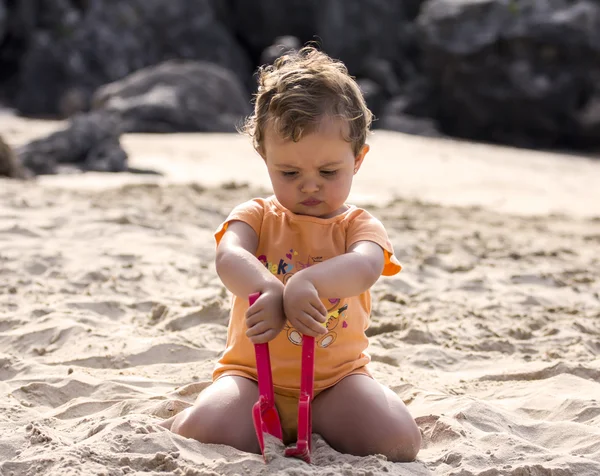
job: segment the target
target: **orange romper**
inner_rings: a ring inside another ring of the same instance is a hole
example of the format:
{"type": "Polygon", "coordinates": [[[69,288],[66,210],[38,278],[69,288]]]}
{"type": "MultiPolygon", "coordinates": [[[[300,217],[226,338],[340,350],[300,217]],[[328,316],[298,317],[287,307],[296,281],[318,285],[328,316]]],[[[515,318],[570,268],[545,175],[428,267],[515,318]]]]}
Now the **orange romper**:
{"type": "MultiPolygon", "coordinates": [[[[402,268],[393,254],[393,249],[382,223],[365,210],[352,206],[342,214],[329,219],[295,214],[282,206],[272,195],[268,199],[256,198],[235,207],[226,220],[216,231],[215,238],[218,245],[230,222],[238,220],[249,224],[258,235],[257,259],[284,283],[296,272],[347,252],[352,245],[360,241],[373,241],[384,249],[385,263],[382,274],[388,276],[398,273],[402,268]]],[[[371,305],[370,293],[368,289],[360,295],[344,299],[334,296],[321,296],[322,301],[328,310],[327,333],[316,340],[314,396],[351,374],[370,375],[365,366],[371,359],[365,351],[369,343],[365,331],[369,324],[371,305]]],[[[273,378],[276,396],[276,405],[280,414],[285,440],[294,441],[296,432],[297,408],[300,387],[301,349],[302,337],[288,322],[281,333],[269,343],[273,378]]],[[[213,380],[232,375],[257,380],[254,346],[246,336],[245,313],[248,307],[248,299],[234,296],[228,329],[226,348],[213,373],[213,380]]]]}

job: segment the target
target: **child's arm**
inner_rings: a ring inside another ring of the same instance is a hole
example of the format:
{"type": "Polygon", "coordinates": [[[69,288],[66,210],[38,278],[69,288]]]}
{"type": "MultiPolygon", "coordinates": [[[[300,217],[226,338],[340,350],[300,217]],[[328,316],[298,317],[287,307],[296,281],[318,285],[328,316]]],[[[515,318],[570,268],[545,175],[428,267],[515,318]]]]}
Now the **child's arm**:
{"type": "Polygon", "coordinates": [[[232,221],[228,226],[218,246],[216,253],[216,271],[224,285],[235,295],[243,299],[247,298],[249,294],[259,291],[263,293],[269,285],[281,284],[279,280],[271,273],[266,268],[254,255],[258,245],[258,237],[250,225],[241,221],[232,221]]]}
{"type": "Polygon", "coordinates": [[[258,238],[255,231],[246,223],[239,221],[234,221],[229,224],[218,246],[216,256],[216,270],[221,280],[228,290],[241,299],[247,299],[250,294],[260,292],[261,296],[248,310],[246,314],[246,322],[248,329],[246,335],[255,343],[267,342],[273,339],[280,331],[285,323],[285,316],[283,310],[283,285],[254,255],[258,245],[258,238]]]}
{"type": "Polygon", "coordinates": [[[367,290],[375,283],[383,271],[384,263],[383,249],[376,243],[368,241],[361,241],[351,246],[347,253],[327,260],[298,272],[289,279],[284,290],[284,308],[287,317],[295,328],[303,334],[311,335],[315,337],[324,333],[324,329],[322,325],[326,320],[326,310],[319,297],[327,297],[344,298],[358,295],[367,290]]]}
{"type": "Polygon", "coordinates": [[[294,277],[301,277],[312,283],[318,291],[319,296],[341,298],[356,296],[371,288],[381,275],[384,265],[384,258],[383,249],[378,244],[368,241],[361,241],[351,246],[347,253],[306,268],[298,273],[294,277]]]}

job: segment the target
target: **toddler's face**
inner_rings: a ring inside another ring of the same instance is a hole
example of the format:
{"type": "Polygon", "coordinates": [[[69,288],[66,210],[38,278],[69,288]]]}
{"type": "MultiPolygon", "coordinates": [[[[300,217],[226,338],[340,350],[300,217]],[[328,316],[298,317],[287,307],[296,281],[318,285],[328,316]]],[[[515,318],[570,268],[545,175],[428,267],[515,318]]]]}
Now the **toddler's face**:
{"type": "Polygon", "coordinates": [[[345,202],[350,192],[353,176],[360,167],[369,148],[366,144],[356,158],[350,143],[344,140],[341,129],[347,125],[340,120],[324,121],[318,130],[301,138],[298,142],[284,140],[269,127],[265,131],[262,155],[266,163],[276,198],[284,207],[297,214],[326,218],[338,215],[346,210],[345,202]]]}

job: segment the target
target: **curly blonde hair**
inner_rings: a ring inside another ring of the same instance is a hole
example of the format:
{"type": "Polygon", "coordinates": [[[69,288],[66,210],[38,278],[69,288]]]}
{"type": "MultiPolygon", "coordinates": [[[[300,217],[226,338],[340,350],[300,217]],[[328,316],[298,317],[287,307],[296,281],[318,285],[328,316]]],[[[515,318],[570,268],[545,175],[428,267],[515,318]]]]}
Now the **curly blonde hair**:
{"type": "Polygon", "coordinates": [[[346,66],[313,47],[305,47],[297,52],[285,55],[277,59],[274,64],[260,67],[258,71],[258,90],[255,96],[254,113],[247,118],[241,130],[252,138],[254,146],[260,153],[263,149],[265,127],[270,123],[281,137],[296,142],[300,140],[304,135],[316,131],[324,117],[340,118],[346,121],[348,126],[344,139],[351,143],[354,154],[358,155],[365,143],[372,119],[372,113],[368,108],[358,85],[348,73],[346,66]]]}

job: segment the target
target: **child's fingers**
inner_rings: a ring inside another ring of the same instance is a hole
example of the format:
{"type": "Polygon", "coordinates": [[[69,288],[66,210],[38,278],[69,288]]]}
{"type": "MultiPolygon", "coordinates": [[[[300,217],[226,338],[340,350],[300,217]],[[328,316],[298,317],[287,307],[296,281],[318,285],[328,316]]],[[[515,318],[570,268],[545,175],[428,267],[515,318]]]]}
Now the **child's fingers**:
{"type": "Polygon", "coordinates": [[[319,311],[323,316],[327,316],[327,309],[321,300],[319,298],[318,303],[318,308],[317,308],[319,311]]]}
{"type": "Polygon", "coordinates": [[[264,321],[262,321],[250,326],[248,326],[248,328],[246,332],[246,336],[249,337],[257,336],[266,332],[271,329],[271,327],[268,322],[264,321]]]}
{"type": "Polygon", "coordinates": [[[250,341],[254,344],[266,343],[272,340],[277,336],[278,332],[277,333],[274,329],[270,329],[265,332],[252,336],[250,336],[250,341]]]}
{"type": "Polygon", "coordinates": [[[326,322],[327,318],[327,311],[320,301],[319,302],[322,307],[315,307],[313,304],[313,309],[310,313],[311,316],[318,322],[322,324],[326,322]]]}
{"type": "Polygon", "coordinates": [[[265,293],[258,298],[256,302],[247,309],[245,315],[247,323],[249,319],[254,321],[260,320],[265,307],[263,299],[265,297],[265,293]]]}
{"type": "Polygon", "coordinates": [[[305,311],[306,314],[309,315],[319,328],[323,329],[323,325],[326,321],[327,319],[326,315],[321,314],[318,310],[313,307],[309,306],[305,311]]]}
{"type": "Polygon", "coordinates": [[[298,321],[297,321],[293,323],[293,326],[300,334],[309,336],[316,337],[320,335],[302,323],[298,321]]]}
{"type": "Polygon", "coordinates": [[[311,313],[316,320],[323,323],[327,320],[327,310],[321,300],[317,297],[310,300],[310,303],[315,310],[317,314],[311,313]]]}
{"type": "Polygon", "coordinates": [[[325,334],[327,331],[323,326],[323,325],[318,322],[315,317],[306,312],[301,312],[293,324],[297,331],[303,334],[315,337],[325,334]]]}
{"type": "Polygon", "coordinates": [[[308,304],[304,310],[315,320],[321,323],[325,323],[327,318],[327,311],[318,297],[310,299],[307,304],[308,304]]]}
{"type": "Polygon", "coordinates": [[[265,320],[261,309],[257,311],[250,315],[248,315],[247,313],[245,322],[247,327],[250,328],[261,322],[265,320]]]}

